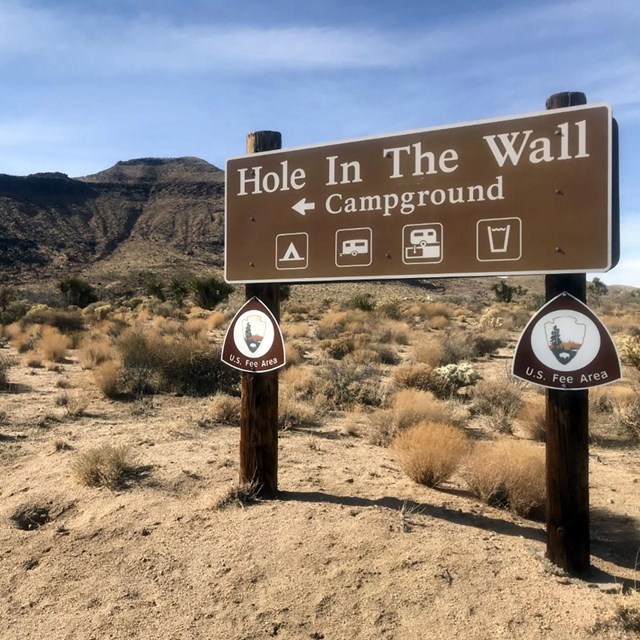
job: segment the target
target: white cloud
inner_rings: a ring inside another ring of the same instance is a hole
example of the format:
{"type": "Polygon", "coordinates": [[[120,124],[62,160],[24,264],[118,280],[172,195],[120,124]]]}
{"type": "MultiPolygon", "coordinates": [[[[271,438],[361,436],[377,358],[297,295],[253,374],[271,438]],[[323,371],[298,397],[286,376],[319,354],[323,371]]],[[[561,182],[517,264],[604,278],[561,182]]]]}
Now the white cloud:
{"type": "Polygon", "coordinates": [[[448,73],[464,74],[474,70],[483,75],[495,75],[496,68],[513,68],[512,59],[520,64],[522,76],[537,60],[562,58],[572,51],[577,62],[598,52],[603,57],[615,39],[616,57],[624,54],[625,41],[635,50],[635,32],[639,21],[636,0],[603,3],[599,0],[578,0],[517,8],[476,18],[442,24],[411,24],[410,17],[404,30],[385,29],[384,25],[319,27],[304,25],[283,28],[254,26],[250,24],[178,24],[146,17],[129,20],[77,11],[64,13],[61,9],[40,9],[12,0],[0,11],[0,53],[15,59],[31,59],[69,71],[114,73],[241,71],[297,69],[316,69],[401,68],[448,73]],[[538,54],[527,53],[536,46],[538,54]],[[619,33],[606,33],[615,28],[619,33]]]}

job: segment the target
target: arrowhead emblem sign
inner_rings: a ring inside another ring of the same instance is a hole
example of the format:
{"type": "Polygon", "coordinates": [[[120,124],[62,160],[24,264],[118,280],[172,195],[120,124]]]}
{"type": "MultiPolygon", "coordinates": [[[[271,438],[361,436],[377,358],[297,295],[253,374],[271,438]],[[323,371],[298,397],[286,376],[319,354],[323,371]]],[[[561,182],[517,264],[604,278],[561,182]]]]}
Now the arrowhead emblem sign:
{"type": "Polygon", "coordinates": [[[512,372],[515,377],[547,388],[577,390],[608,384],[622,378],[620,359],[610,334],[598,317],[583,302],[564,291],[544,305],[528,323],[521,336],[515,351],[512,372]]]}
{"type": "Polygon", "coordinates": [[[286,364],[284,341],[280,328],[273,314],[263,302],[255,296],[245,303],[232,320],[227,330],[222,347],[221,360],[228,365],[238,370],[253,373],[261,373],[276,370],[286,364]]]}

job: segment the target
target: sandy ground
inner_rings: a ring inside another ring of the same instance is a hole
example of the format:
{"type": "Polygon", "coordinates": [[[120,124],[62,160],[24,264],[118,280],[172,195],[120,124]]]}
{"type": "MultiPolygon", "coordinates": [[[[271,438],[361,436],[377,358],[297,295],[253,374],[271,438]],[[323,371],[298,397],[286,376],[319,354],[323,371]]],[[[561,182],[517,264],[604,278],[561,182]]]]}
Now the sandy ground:
{"type": "Polygon", "coordinates": [[[0,393],[0,411],[6,412],[6,424],[0,428],[0,636],[3,640],[195,639],[325,638],[348,639],[637,638],[622,626],[618,608],[639,604],[634,587],[636,554],[640,546],[639,449],[592,446],[590,457],[593,578],[585,582],[568,577],[545,561],[545,526],[480,504],[456,477],[437,491],[413,483],[401,471],[391,451],[368,443],[366,421],[359,436],[347,435],[341,414],[316,429],[283,432],[280,439],[279,499],[218,509],[215,501],[237,482],[239,428],[198,425],[211,400],[158,396],[145,405],[103,400],[73,356],[60,372],[18,366],[11,371],[12,391],[0,393]],[[101,443],[128,444],[138,457],[139,474],[121,491],[81,486],[71,473],[71,461],[80,452],[101,443]],[[71,419],[55,403],[61,378],[90,401],[85,417],[71,419]],[[26,502],[48,509],[50,522],[32,531],[18,529],[9,517],[26,502]],[[63,442],[72,448],[57,450],[63,442]]]}

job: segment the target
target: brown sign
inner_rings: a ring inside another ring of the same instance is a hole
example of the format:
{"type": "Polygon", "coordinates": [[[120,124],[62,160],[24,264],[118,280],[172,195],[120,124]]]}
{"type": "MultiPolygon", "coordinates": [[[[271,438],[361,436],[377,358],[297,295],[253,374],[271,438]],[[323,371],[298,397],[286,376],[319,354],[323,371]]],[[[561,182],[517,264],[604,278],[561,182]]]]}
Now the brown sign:
{"type": "Polygon", "coordinates": [[[286,361],[283,337],[278,324],[272,313],[262,301],[254,297],[245,303],[233,319],[227,330],[223,344],[221,360],[232,367],[246,372],[261,373],[275,370],[285,365],[286,361]]]}
{"type": "Polygon", "coordinates": [[[612,339],[606,328],[593,312],[581,301],[565,292],[554,298],[539,310],[526,326],[516,348],[513,365],[513,376],[546,388],[577,390],[608,384],[621,378],[621,366],[619,357],[612,339]]]}
{"type": "Polygon", "coordinates": [[[612,119],[609,107],[600,105],[553,110],[537,114],[444,127],[312,147],[262,153],[229,160],[226,167],[226,214],[225,271],[228,282],[304,281],[607,271],[617,258],[612,255],[612,119]]]}

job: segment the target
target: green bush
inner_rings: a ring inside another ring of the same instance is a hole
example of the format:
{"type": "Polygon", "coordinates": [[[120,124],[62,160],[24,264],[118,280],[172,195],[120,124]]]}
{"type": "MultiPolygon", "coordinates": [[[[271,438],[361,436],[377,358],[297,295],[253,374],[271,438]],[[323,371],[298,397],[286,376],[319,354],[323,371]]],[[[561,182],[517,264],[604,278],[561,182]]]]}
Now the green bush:
{"type": "Polygon", "coordinates": [[[374,310],[376,306],[376,302],[371,293],[361,293],[353,296],[349,301],[348,306],[351,308],[356,309],[367,312],[374,310]]]}
{"type": "Polygon", "coordinates": [[[58,287],[65,298],[67,304],[77,306],[83,308],[98,300],[95,290],[88,282],[80,278],[73,276],[69,276],[58,283],[58,287]]]}
{"type": "Polygon", "coordinates": [[[220,393],[230,393],[236,391],[239,380],[239,373],[221,362],[219,349],[210,347],[207,343],[194,339],[178,339],[149,337],[137,332],[127,332],[121,337],[117,345],[122,361],[121,377],[126,388],[130,393],[137,394],[159,392],[174,392],[187,395],[198,396],[220,393]]]}
{"type": "Polygon", "coordinates": [[[63,311],[41,306],[38,306],[33,308],[26,314],[22,320],[26,324],[43,324],[57,328],[61,332],[67,334],[83,331],[85,327],[82,316],[78,313],[73,311],[63,311]]]}
{"type": "Polygon", "coordinates": [[[204,309],[212,310],[220,303],[227,299],[233,291],[233,287],[221,279],[214,277],[206,278],[193,278],[189,284],[194,296],[195,301],[198,306],[204,309]]]}

